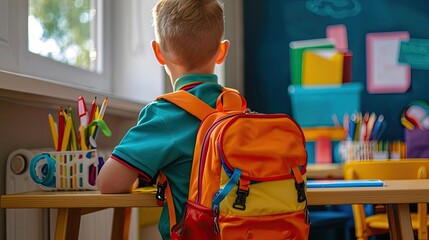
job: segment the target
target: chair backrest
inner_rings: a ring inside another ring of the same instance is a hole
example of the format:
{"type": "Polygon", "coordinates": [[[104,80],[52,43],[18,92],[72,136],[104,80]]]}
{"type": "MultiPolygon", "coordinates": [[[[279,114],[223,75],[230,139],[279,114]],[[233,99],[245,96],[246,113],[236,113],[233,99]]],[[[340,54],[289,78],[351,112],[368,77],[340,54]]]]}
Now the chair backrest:
{"type": "MultiPolygon", "coordinates": [[[[369,179],[392,180],[423,179],[428,178],[429,163],[429,159],[402,159],[398,160],[380,160],[364,161],[346,162],[343,166],[344,179],[350,180],[353,179],[369,179]]],[[[355,223],[356,233],[366,235],[368,231],[365,221],[365,212],[363,209],[363,205],[353,205],[353,210],[355,223]]],[[[425,204],[418,204],[418,214],[419,222],[424,224],[419,224],[418,234],[427,236],[427,224],[426,226],[427,217],[426,213],[427,205],[425,204]]],[[[426,240],[426,237],[422,238],[426,240]]]]}
{"type": "Polygon", "coordinates": [[[429,169],[429,159],[403,159],[401,160],[384,160],[362,161],[348,162],[344,164],[343,168],[344,178],[347,179],[370,179],[393,180],[420,179],[427,178],[427,172],[429,169]]]}

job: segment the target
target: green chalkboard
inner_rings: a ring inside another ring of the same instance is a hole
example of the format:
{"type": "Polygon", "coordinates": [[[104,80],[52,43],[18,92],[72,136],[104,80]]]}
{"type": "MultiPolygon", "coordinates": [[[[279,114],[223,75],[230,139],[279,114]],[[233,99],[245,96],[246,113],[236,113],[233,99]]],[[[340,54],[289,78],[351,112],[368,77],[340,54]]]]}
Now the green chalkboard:
{"type": "Polygon", "coordinates": [[[257,111],[270,113],[281,112],[292,114],[290,99],[287,90],[290,83],[289,50],[289,41],[322,38],[326,37],[326,27],[330,25],[344,24],[347,28],[349,49],[353,52],[352,69],[352,82],[362,82],[364,89],[361,96],[361,111],[367,111],[385,115],[388,126],[381,139],[403,139],[404,131],[400,121],[400,117],[403,109],[410,101],[418,99],[429,101],[429,70],[418,68],[411,68],[411,85],[407,93],[369,94],[366,89],[366,50],[365,39],[367,33],[381,32],[408,31],[411,39],[429,39],[429,1],[425,0],[263,0],[243,0],[245,69],[245,95],[251,108],[257,111]]]}

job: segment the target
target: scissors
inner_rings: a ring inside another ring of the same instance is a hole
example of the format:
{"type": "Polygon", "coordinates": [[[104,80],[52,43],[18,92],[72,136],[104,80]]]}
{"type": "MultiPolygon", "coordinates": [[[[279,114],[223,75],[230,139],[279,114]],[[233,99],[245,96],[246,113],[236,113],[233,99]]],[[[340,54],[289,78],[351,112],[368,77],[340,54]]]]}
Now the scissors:
{"type": "Polygon", "coordinates": [[[55,175],[56,169],[56,160],[53,158],[47,153],[43,153],[36,156],[31,160],[30,165],[30,174],[33,181],[46,187],[55,187],[56,185],[56,179],[55,175]]]}

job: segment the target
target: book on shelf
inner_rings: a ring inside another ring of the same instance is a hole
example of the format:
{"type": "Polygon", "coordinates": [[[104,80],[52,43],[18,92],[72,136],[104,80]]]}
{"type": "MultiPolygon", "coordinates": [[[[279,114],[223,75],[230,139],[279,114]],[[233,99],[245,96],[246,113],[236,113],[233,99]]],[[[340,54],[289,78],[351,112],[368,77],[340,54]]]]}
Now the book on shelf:
{"type": "Polygon", "coordinates": [[[343,64],[344,54],[336,49],[317,49],[313,50],[308,50],[304,51],[303,55],[302,72],[302,85],[307,86],[334,85],[338,85],[342,84],[343,80],[343,64]]]}
{"type": "Polygon", "coordinates": [[[303,55],[304,51],[314,49],[335,48],[334,43],[331,39],[322,38],[320,39],[313,39],[293,41],[289,43],[290,55],[290,63],[291,83],[294,85],[301,85],[302,81],[302,63],[303,55]]]}
{"type": "Polygon", "coordinates": [[[343,83],[348,83],[352,82],[352,61],[353,55],[351,51],[348,51],[343,53],[344,54],[343,65],[343,83]]]}

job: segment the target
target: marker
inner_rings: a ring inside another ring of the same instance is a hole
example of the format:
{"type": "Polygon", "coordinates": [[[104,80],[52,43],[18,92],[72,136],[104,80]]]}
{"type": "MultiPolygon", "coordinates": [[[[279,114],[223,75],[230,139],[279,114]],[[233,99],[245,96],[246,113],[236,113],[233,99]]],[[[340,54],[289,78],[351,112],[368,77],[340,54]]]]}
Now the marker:
{"type": "Polygon", "coordinates": [[[81,96],[79,96],[78,101],[78,109],[80,121],[80,125],[86,127],[88,124],[88,120],[87,109],[84,98],[81,96]]]}

